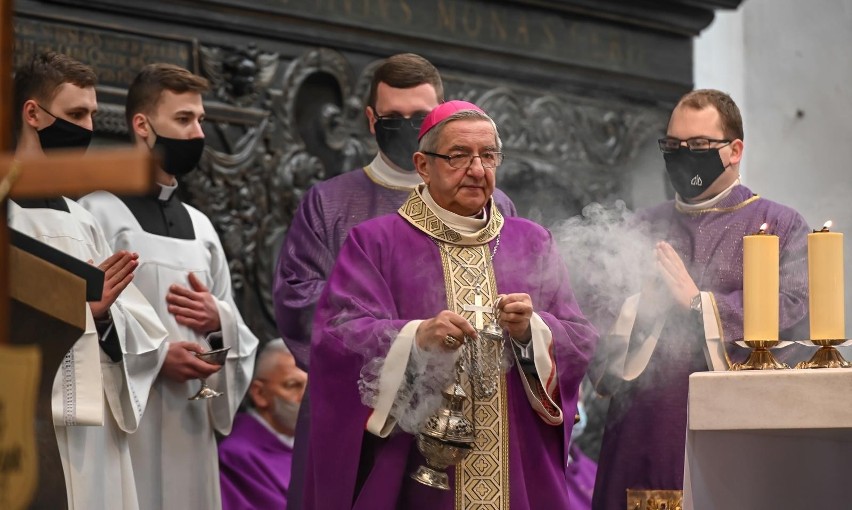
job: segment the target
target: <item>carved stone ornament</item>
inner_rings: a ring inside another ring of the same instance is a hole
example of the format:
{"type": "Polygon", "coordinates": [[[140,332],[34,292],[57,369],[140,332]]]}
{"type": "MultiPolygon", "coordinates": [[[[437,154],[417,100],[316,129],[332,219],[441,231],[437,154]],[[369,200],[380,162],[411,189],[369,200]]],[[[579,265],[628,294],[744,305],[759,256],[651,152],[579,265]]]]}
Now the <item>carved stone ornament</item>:
{"type": "Polygon", "coordinates": [[[503,142],[504,161],[498,172],[497,185],[512,197],[521,215],[546,224],[578,214],[584,205],[625,195],[625,181],[620,174],[620,169],[635,157],[640,144],[647,142],[649,136],[662,131],[667,119],[667,111],[612,101],[603,102],[568,94],[541,93],[533,89],[480,83],[451,74],[445,77],[446,97],[468,100],[480,106],[495,120],[503,142]]]}
{"type": "Polygon", "coordinates": [[[207,145],[198,170],[182,179],[189,202],[207,215],[219,233],[229,262],[236,301],[249,327],[262,338],[278,337],[274,321],[271,290],[278,252],[294,213],[305,191],[314,183],[365,163],[374,153],[374,143],[363,119],[363,99],[369,86],[369,77],[352,86],[352,69],[340,53],[326,49],[312,50],[285,64],[278,55],[264,53],[253,47],[243,50],[202,47],[202,70],[211,82],[214,101],[205,100],[208,120],[205,130],[207,145]]]}

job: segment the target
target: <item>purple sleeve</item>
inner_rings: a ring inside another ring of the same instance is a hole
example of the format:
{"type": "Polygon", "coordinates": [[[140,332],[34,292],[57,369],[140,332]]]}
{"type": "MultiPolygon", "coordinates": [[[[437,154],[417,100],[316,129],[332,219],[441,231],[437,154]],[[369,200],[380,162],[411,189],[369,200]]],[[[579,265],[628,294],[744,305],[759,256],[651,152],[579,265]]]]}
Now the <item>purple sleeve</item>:
{"type": "Polygon", "coordinates": [[[546,382],[552,377],[557,377],[558,395],[550,395],[560,406],[564,416],[562,431],[564,462],[567,462],[567,451],[581,383],[598,340],[597,331],[581,312],[571,287],[568,270],[549,232],[522,219],[511,224],[526,223],[530,226],[513,227],[504,240],[506,247],[505,253],[495,257],[495,265],[500,264],[501,270],[498,280],[500,293],[526,292],[530,295],[534,309],[552,332],[552,345],[550,355],[555,372],[544,377],[546,382]],[[530,268],[523,271],[517,268],[530,268]]]}
{"type": "MultiPolygon", "coordinates": [[[[786,210],[774,220],[775,226],[774,233],[780,236],[780,262],[779,331],[781,338],[794,340],[808,338],[808,291],[807,236],[808,228],[803,217],[794,211],[786,210]]],[[[742,287],[730,293],[714,293],[724,331],[726,342],[743,339],[743,291],[742,287]]],[[[764,221],[773,224],[773,218],[768,218],[764,221]]]]}
{"type": "Polygon", "coordinates": [[[314,348],[321,350],[332,349],[345,356],[354,354],[366,360],[386,355],[391,343],[399,331],[408,321],[400,319],[395,302],[393,292],[377,264],[382,261],[381,238],[372,237],[367,241],[356,227],[351,232],[343,246],[322,298],[314,326],[320,333],[313,336],[314,348]]]}
{"type": "Polygon", "coordinates": [[[598,341],[598,334],[595,328],[583,315],[572,291],[567,267],[558,253],[554,242],[550,238],[549,245],[545,250],[548,254],[542,261],[541,274],[545,275],[543,296],[550,296],[550,301],[537,306],[539,314],[548,325],[553,335],[553,351],[551,355],[555,362],[558,383],[560,402],[564,415],[564,443],[566,447],[566,456],[564,460],[567,462],[567,446],[570,442],[570,437],[579,394],[580,384],[586,372],[598,341]]]}
{"type": "Polygon", "coordinates": [[[307,371],[309,364],[311,326],[315,307],[334,262],[334,255],[329,247],[328,235],[324,221],[324,212],[320,195],[314,187],[309,190],[297,210],[281,248],[276,268],[273,287],[273,300],[278,331],[296,359],[299,367],[307,371]]]}
{"type": "Polygon", "coordinates": [[[357,227],[351,231],[345,242],[317,307],[312,338],[313,360],[310,389],[311,411],[309,449],[304,496],[307,505],[313,508],[350,508],[354,494],[366,423],[372,410],[361,402],[358,386],[360,370],[370,359],[386,355],[391,340],[407,321],[399,319],[390,288],[378,266],[381,255],[365,246],[381,247],[381,239],[365,243],[357,227]]]}

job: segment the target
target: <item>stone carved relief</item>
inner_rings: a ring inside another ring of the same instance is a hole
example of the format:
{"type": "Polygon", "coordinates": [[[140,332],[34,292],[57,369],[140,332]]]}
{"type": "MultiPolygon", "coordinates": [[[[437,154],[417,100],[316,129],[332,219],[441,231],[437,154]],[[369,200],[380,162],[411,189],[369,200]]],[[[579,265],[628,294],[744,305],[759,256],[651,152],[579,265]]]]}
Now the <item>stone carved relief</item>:
{"type": "Polygon", "coordinates": [[[341,54],[325,48],[310,51],[287,63],[277,55],[264,53],[252,47],[244,50],[202,47],[202,71],[211,82],[212,93],[219,103],[206,102],[209,122],[205,130],[208,144],[198,170],[183,178],[189,202],[208,215],[219,233],[230,267],[237,303],[248,325],[263,339],[277,337],[271,291],[278,251],[300,200],[307,189],[318,181],[364,163],[374,151],[363,117],[362,82],[352,85],[352,70],[341,54]],[[330,102],[327,97],[341,99],[330,102]]]}
{"type": "Polygon", "coordinates": [[[649,133],[657,132],[666,123],[665,111],[610,102],[606,104],[581,97],[549,93],[543,94],[533,89],[476,83],[459,77],[451,76],[444,80],[448,97],[469,100],[481,106],[492,115],[499,128],[504,145],[505,158],[498,177],[498,186],[511,195],[521,214],[546,224],[578,214],[585,204],[624,195],[625,189],[617,170],[635,157],[639,144],[645,142],[649,133]]]}
{"type": "MultiPolygon", "coordinates": [[[[277,337],[271,291],[278,251],[302,195],[314,183],[367,163],[377,150],[363,114],[375,62],[361,69],[356,80],[353,68],[339,52],[323,48],[311,50],[290,61],[254,48],[236,49],[202,47],[202,71],[211,81],[214,102],[208,101],[208,146],[198,171],[190,174],[183,182],[190,202],[208,215],[219,233],[230,264],[237,302],[247,323],[262,339],[277,337]]],[[[617,195],[622,189],[615,168],[628,163],[647,134],[664,126],[665,112],[618,103],[605,103],[579,97],[540,92],[510,83],[483,83],[471,77],[445,73],[446,97],[471,100],[490,112],[499,126],[507,155],[498,182],[513,198],[521,213],[545,223],[577,213],[583,205],[617,195]]]]}

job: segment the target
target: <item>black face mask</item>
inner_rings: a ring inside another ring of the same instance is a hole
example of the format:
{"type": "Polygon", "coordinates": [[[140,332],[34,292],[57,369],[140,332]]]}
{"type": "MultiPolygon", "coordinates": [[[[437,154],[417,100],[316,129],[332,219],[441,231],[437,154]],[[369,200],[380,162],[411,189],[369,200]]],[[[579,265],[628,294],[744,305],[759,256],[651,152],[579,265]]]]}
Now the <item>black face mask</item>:
{"type": "Polygon", "coordinates": [[[92,131],[71,122],[57,117],[44,108],[39,105],[40,108],[55,119],[53,124],[37,131],[42,150],[65,149],[69,149],[73,148],[82,149],[88,148],[92,137],[92,131]]]}
{"type": "Polygon", "coordinates": [[[412,123],[417,121],[422,122],[423,117],[408,119],[391,118],[387,119],[377,118],[374,125],[376,140],[380,149],[396,166],[407,171],[414,171],[413,155],[418,149],[418,142],[419,124],[416,129],[412,123]]]}
{"type": "Polygon", "coordinates": [[[666,169],[673,187],[682,198],[691,199],[697,197],[707,189],[723,174],[727,167],[723,164],[718,148],[700,152],[692,152],[686,147],[680,147],[676,151],[664,154],[666,169]]]}
{"type": "Polygon", "coordinates": [[[158,135],[149,121],[149,125],[152,131],[157,137],[154,145],[154,150],[159,152],[162,157],[162,167],[165,172],[174,176],[181,176],[185,175],[197,167],[204,149],[205,143],[205,138],[179,139],[169,138],[158,135]]]}

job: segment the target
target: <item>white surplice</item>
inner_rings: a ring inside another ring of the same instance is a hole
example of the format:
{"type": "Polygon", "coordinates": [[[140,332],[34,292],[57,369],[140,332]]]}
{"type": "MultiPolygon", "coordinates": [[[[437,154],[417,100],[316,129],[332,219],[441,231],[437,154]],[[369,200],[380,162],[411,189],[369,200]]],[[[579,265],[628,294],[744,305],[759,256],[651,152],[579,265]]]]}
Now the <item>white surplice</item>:
{"type": "Polygon", "coordinates": [[[176,509],[197,509],[214,510],[221,507],[217,449],[214,431],[227,435],[231,429],[234,415],[250,383],[258,340],[245,324],[233,300],[228,264],[218,236],[209,219],[197,209],[184,204],[192,221],[196,239],[180,239],[151,234],[144,231],[132,213],[118,197],[106,192],[96,192],[80,199],[80,204],[94,214],[103,228],[109,243],[114,250],[126,249],[138,252],[140,264],[134,282],[152,305],[169,332],[169,341],[190,341],[202,343],[202,337],[191,329],[178,323],[167,308],[166,296],[170,285],[178,284],[189,287],[188,273],[193,272],[215,297],[220,317],[224,346],[230,347],[224,368],[208,379],[209,386],[224,395],[209,400],[189,401],[201,386],[197,380],[180,383],[160,376],[152,390],[147,411],[138,431],[131,439],[131,449],[141,508],[145,510],[176,509]]]}
{"type": "MultiPolygon", "coordinates": [[[[152,385],[165,358],[165,329],[154,311],[139,291],[131,283],[109,309],[124,359],[115,363],[100,349],[98,335],[89,307],[85,306],[87,318],[85,332],[66,356],[54,379],[52,399],[53,421],[64,472],[69,505],[70,509],[138,509],[138,504],[127,434],[134,432],[141,421],[152,385]]],[[[100,263],[112,253],[102,231],[90,213],[71,200],[65,199],[70,212],[46,208],[22,208],[13,202],[9,203],[9,226],[77,258],[100,263]]]]}

